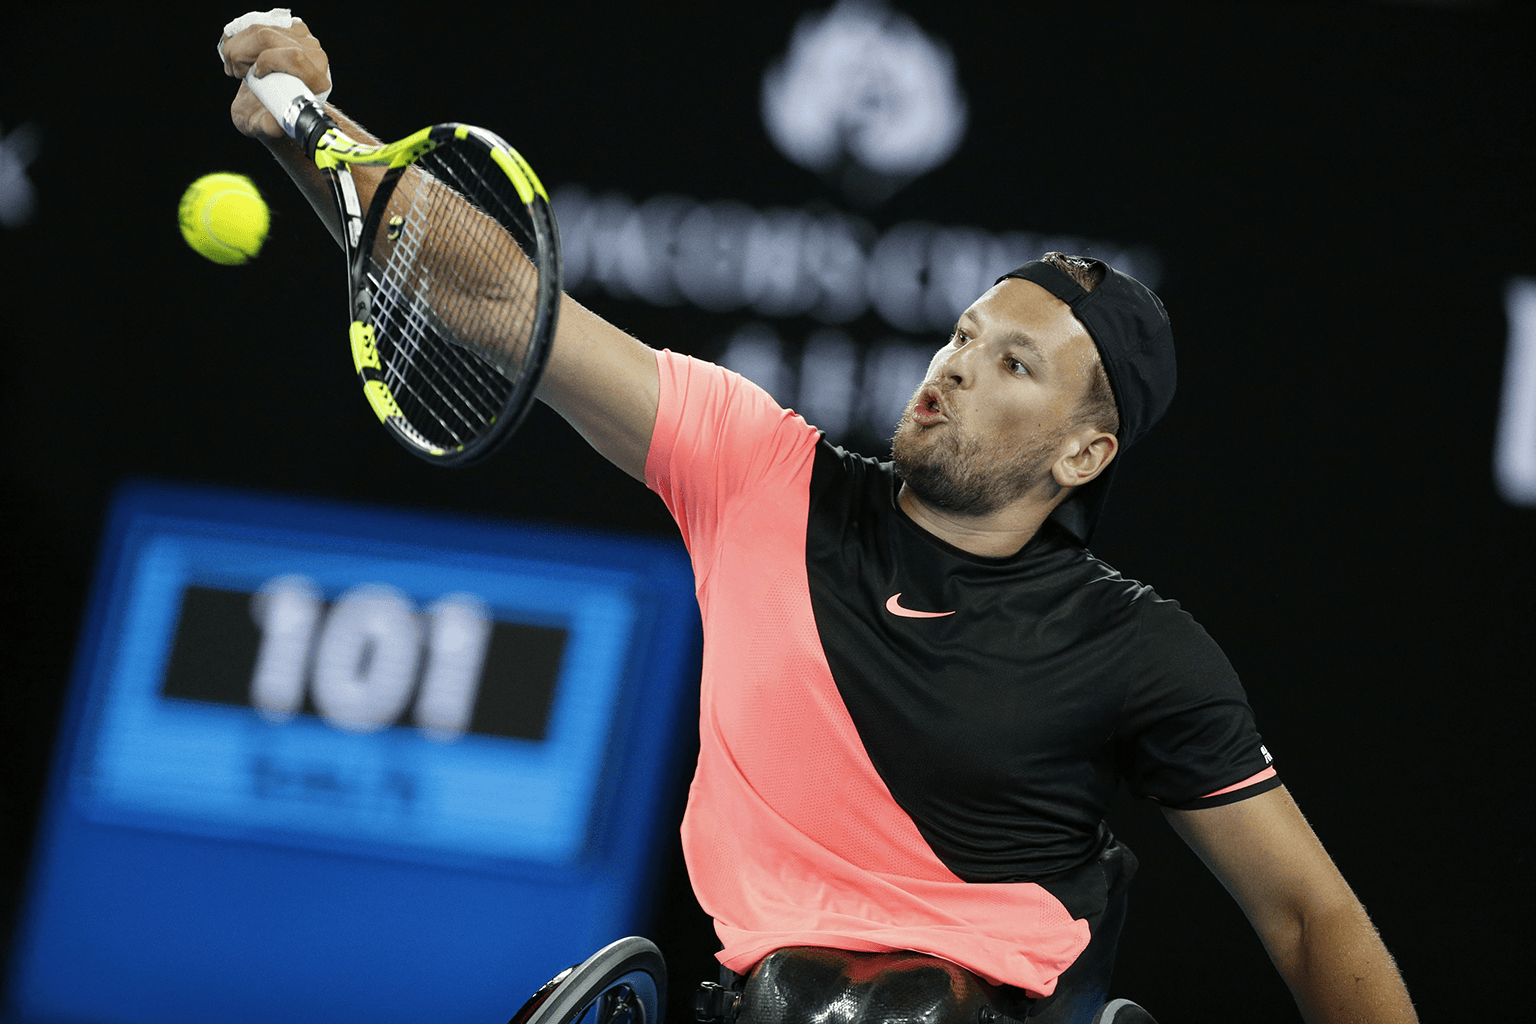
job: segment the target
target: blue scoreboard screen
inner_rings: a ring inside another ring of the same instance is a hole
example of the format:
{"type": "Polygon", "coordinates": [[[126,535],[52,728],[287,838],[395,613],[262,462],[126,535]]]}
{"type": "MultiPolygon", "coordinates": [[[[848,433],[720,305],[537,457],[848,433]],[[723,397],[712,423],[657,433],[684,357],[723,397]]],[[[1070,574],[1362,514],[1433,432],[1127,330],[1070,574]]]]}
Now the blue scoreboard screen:
{"type": "Polygon", "coordinates": [[[611,940],[642,929],[661,839],[674,827],[668,789],[697,669],[697,615],[688,563],[680,545],[250,495],[137,484],[122,493],[113,510],[11,973],[10,1012],[20,1020],[98,1022],[504,1020],[545,979],[611,940]]]}

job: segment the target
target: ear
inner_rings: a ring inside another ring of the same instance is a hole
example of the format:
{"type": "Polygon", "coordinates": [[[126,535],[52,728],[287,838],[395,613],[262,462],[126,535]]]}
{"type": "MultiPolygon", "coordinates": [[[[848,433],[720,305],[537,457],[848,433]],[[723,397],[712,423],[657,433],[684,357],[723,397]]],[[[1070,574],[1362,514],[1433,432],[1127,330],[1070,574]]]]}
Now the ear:
{"type": "Polygon", "coordinates": [[[1054,481],[1061,487],[1068,489],[1086,484],[1102,473],[1118,454],[1118,442],[1115,436],[1106,432],[1087,430],[1070,438],[1066,443],[1066,449],[1052,466],[1054,481]]]}

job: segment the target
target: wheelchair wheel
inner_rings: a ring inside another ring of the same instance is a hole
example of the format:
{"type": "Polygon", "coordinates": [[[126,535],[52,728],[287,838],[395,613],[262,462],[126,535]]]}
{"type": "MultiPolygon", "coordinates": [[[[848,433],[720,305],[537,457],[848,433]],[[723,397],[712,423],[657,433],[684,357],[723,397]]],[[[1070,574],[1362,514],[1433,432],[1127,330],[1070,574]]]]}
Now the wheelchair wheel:
{"type": "Polygon", "coordinates": [[[1149,1012],[1137,1004],[1125,999],[1115,999],[1102,1007],[1094,1017],[1092,1024],[1157,1024],[1149,1012]]]}
{"type": "Polygon", "coordinates": [[[562,972],[537,991],[511,1019],[508,1024],[661,1024],[666,995],[666,968],[659,949],[647,939],[630,936],[606,946],[584,962],[562,972]]]}

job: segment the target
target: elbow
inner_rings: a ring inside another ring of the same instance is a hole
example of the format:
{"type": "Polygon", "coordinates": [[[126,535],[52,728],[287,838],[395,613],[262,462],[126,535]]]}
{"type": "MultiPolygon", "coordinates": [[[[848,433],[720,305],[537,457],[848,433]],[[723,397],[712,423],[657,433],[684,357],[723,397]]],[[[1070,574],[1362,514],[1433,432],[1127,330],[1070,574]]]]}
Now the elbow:
{"type": "Polygon", "coordinates": [[[1349,959],[1364,950],[1380,948],[1380,940],[1363,906],[1350,894],[1347,899],[1338,899],[1311,905],[1300,905],[1279,916],[1262,937],[1271,960],[1283,976],[1292,981],[1311,973],[1323,962],[1349,959]]]}
{"type": "Polygon", "coordinates": [[[1287,901],[1276,906],[1257,929],[1269,956],[1281,973],[1289,977],[1293,972],[1303,970],[1321,949],[1336,948],[1340,941],[1353,945],[1363,936],[1374,936],[1375,932],[1364,909],[1352,892],[1346,888],[1342,891],[1287,901]]]}

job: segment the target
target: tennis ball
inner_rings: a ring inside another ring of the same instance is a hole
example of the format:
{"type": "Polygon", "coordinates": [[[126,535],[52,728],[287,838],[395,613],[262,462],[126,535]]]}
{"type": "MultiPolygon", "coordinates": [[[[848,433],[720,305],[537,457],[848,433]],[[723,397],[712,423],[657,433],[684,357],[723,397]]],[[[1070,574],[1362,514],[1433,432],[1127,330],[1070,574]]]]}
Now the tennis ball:
{"type": "Polygon", "coordinates": [[[199,178],[190,185],[183,195],[179,207],[179,220],[181,232],[191,248],[213,262],[226,265],[242,265],[257,255],[266,238],[270,220],[269,209],[254,183],[247,176],[231,173],[212,173],[199,178]]]}

